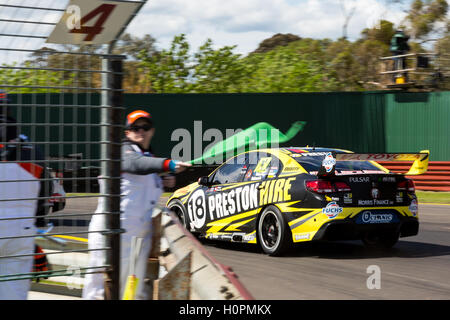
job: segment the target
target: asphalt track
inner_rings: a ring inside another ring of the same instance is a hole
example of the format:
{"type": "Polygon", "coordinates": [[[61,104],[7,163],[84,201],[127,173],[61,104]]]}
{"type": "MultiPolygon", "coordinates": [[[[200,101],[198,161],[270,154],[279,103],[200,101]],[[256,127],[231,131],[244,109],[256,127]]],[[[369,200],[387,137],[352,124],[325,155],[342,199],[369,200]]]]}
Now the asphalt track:
{"type": "MultiPolygon", "coordinates": [[[[419,235],[412,237],[402,238],[393,249],[376,251],[366,249],[360,241],[321,242],[298,245],[282,257],[272,257],[264,255],[257,246],[208,241],[203,242],[206,249],[221,263],[231,267],[238,276],[242,284],[248,289],[255,299],[286,300],[375,299],[420,299],[450,299],[450,205],[428,205],[421,204],[419,208],[420,226],[419,235]],[[373,279],[379,270],[379,282],[373,279]],[[369,290],[368,283],[377,286],[369,290]]],[[[96,199],[70,199],[64,213],[81,213],[95,210],[96,199]]],[[[62,231],[84,230],[88,227],[77,226],[69,227],[56,227],[62,231]]]]}

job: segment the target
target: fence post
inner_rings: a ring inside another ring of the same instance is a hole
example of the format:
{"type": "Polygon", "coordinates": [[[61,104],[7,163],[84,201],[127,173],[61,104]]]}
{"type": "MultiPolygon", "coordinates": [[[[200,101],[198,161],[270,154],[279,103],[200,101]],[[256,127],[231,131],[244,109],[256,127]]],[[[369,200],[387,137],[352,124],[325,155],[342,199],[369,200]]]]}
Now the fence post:
{"type": "Polygon", "coordinates": [[[122,62],[125,56],[113,56],[109,55],[103,57],[102,64],[103,73],[102,82],[104,90],[102,94],[102,101],[101,118],[102,126],[101,135],[102,147],[101,151],[102,159],[108,159],[102,163],[101,175],[106,177],[105,186],[105,210],[107,214],[105,229],[112,230],[108,236],[106,245],[111,249],[107,251],[106,264],[110,266],[106,273],[105,286],[105,299],[116,300],[120,300],[120,199],[121,151],[121,133],[124,120],[123,111],[122,72],[122,62]]]}

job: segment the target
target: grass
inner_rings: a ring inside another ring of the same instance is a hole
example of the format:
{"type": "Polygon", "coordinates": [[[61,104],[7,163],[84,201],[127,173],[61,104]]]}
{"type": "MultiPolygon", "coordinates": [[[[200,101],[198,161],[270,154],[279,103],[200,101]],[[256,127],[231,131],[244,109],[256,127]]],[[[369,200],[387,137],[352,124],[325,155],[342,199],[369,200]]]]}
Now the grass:
{"type": "Polygon", "coordinates": [[[422,203],[435,203],[446,204],[450,204],[450,192],[444,192],[424,191],[416,191],[416,196],[417,194],[419,204],[422,203]]]}

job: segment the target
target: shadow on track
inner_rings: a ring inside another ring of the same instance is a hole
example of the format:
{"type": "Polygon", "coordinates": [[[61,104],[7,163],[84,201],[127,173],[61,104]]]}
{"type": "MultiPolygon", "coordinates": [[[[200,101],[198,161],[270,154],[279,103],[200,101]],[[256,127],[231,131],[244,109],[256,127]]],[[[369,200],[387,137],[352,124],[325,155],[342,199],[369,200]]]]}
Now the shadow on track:
{"type": "MultiPolygon", "coordinates": [[[[334,242],[321,241],[296,244],[280,258],[285,257],[316,257],[322,259],[366,259],[390,257],[407,258],[417,258],[450,255],[450,246],[411,241],[400,240],[392,249],[371,249],[367,248],[359,241],[332,241],[334,242]]],[[[264,254],[258,245],[251,244],[233,243],[209,240],[201,240],[204,245],[232,251],[247,252],[255,254],[264,254]]]]}
{"type": "Polygon", "coordinates": [[[387,249],[370,249],[366,247],[359,241],[320,242],[313,242],[302,245],[297,245],[284,256],[297,257],[316,257],[324,259],[365,259],[391,257],[406,258],[417,258],[450,255],[450,246],[410,241],[400,240],[393,248],[387,249]]]}

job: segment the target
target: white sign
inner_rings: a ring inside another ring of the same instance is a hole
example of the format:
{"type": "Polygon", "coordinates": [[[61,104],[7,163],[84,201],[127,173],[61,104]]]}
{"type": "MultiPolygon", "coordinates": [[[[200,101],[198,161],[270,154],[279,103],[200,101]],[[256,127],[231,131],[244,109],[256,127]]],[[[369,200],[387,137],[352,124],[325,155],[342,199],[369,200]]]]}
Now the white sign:
{"type": "Polygon", "coordinates": [[[71,44],[104,44],[109,43],[114,40],[122,28],[141,4],[139,3],[122,2],[95,0],[71,0],[63,16],[47,39],[46,43],[71,44]]]}

